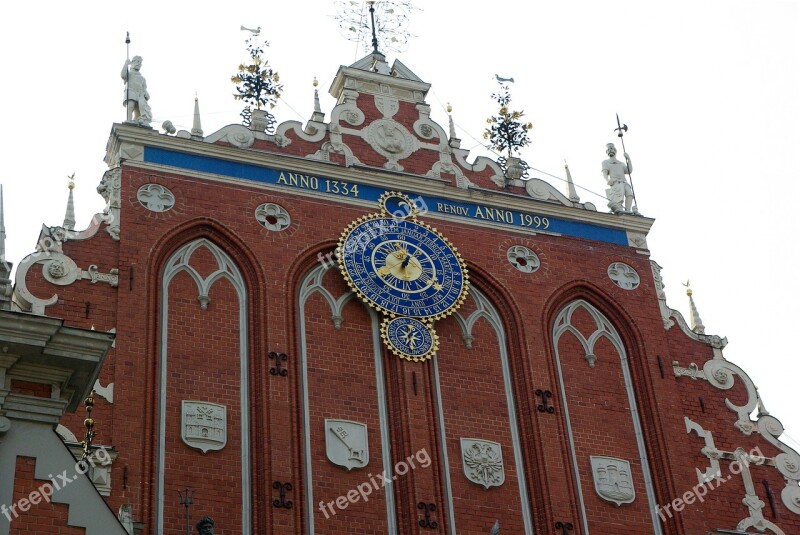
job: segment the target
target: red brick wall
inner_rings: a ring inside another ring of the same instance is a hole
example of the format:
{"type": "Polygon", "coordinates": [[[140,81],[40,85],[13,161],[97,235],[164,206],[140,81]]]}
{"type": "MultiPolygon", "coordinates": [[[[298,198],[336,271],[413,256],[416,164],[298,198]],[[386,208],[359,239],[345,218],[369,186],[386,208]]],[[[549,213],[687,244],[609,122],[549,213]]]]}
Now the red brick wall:
{"type": "MultiPolygon", "coordinates": [[[[112,509],[132,502],[135,519],[153,528],[157,420],[160,278],[165,260],[180,246],[202,236],[212,240],[231,255],[247,283],[254,532],[300,533],[305,526],[303,431],[298,338],[297,287],[320,253],[330,252],[343,227],[370,209],[337,205],[329,200],[261,190],[244,184],[212,182],[176,174],[137,169],[132,162],[122,167],[122,239],[115,243],[102,228],[92,240],[65,242],[63,251],[81,267],[120,268],[120,288],[80,281],[65,287],[50,286],[34,268],[27,283],[38,297],[59,293],[59,303],[47,309],[48,314],[64,317],[69,325],[118,330],[117,342],[101,373],[101,384],[115,383],[115,404],[96,398],[97,442],[115,446],[120,454],[113,471],[112,509]],[[145,209],[136,200],[137,188],[148,181],[164,184],[176,194],[176,208],[158,215],[145,209]],[[284,232],[269,232],[255,221],[253,210],[263,202],[277,202],[292,214],[292,226],[284,232]],[[292,510],[273,508],[274,480],[293,484],[292,510]],[[269,375],[271,350],[288,354],[288,377],[269,375]]],[[[676,326],[664,331],[648,257],[631,248],[553,235],[522,236],[511,232],[430,219],[465,255],[477,286],[493,302],[504,324],[530,499],[537,532],[550,532],[556,520],[580,525],[551,340],[553,318],[564,305],[580,297],[592,302],[615,325],[626,347],[659,504],[665,504],[697,484],[694,468],[709,464],[699,452],[703,442],[685,432],[684,414],[713,431],[720,450],[757,445],[773,456],[775,449],[755,435],[746,437],[732,426],[736,415],[723,404],[726,397],[743,404],[741,384],[724,393],[701,381],[673,377],[670,361],[702,363],[713,355],[710,348],[685,336],[676,326]],[[505,253],[511,245],[527,245],[539,255],[543,266],[533,274],[520,273],[509,264],[505,253]],[[634,292],[620,289],[606,276],[609,263],[622,261],[635,268],[643,280],[634,292]],[[556,414],[537,413],[536,388],[553,391],[556,414]],[[703,396],[706,413],[699,409],[698,397],[703,396]],[[657,356],[666,370],[662,379],[657,356]]],[[[219,282],[208,311],[200,311],[192,284],[183,278],[175,280],[169,336],[172,361],[168,398],[167,517],[182,518],[176,490],[186,485],[198,488],[196,513],[213,515],[225,533],[237,527],[239,491],[230,492],[240,477],[239,453],[237,312],[231,286],[219,282]],[[203,455],[185,447],[178,435],[178,402],[199,392],[228,405],[229,443],[222,452],[203,455]]],[[[475,348],[466,350],[453,319],[437,324],[442,339],[440,366],[448,451],[459,533],[486,533],[495,518],[504,518],[503,531],[521,529],[517,480],[495,336],[483,321],[476,326],[475,348]],[[463,478],[458,438],[486,436],[501,443],[507,470],[505,485],[485,491],[463,478]]],[[[592,525],[617,532],[646,533],[646,498],[631,432],[628,402],[621,385],[619,360],[608,346],[600,345],[598,367],[591,371],[573,341],[563,340],[568,399],[578,434],[580,482],[592,525]],[[597,499],[587,471],[588,453],[633,459],[637,496],[635,504],[619,508],[597,499]]],[[[315,498],[332,500],[363,480],[361,471],[344,472],[325,459],[321,420],[346,415],[369,424],[371,468],[381,463],[370,320],[361,304],[348,303],[341,330],[333,329],[328,305],[315,295],[307,304],[312,447],[315,498]]],[[[426,448],[433,464],[399,479],[396,486],[398,526],[409,531],[421,518],[416,502],[436,503],[439,526],[446,527],[436,400],[430,364],[408,363],[384,354],[392,451],[395,462],[426,448]]],[[[702,533],[716,527],[732,527],[747,515],[740,478],[735,478],[664,524],[667,533],[702,533]]],[[[341,533],[347,521],[378,533],[385,529],[383,495],[376,491],[368,505],[352,505],[329,521],[318,510],[314,513],[319,533],[341,533]]],[[[768,479],[776,497],[779,526],[800,532],[800,520],[780,503],[781,479],[772,467],[754,469],[759,497],[768,503],[761,479],[768,479]]],[[[409,171],[426,170],[431,162],[427,155],[401,162],[409,171]]],[[[324,283],[338,296],[345,290],[340,277],[332,270],[324,283]]],[[[302,156],[313,152],[311,143],[295,141],[285,152],[302,156]]],[[[65,422],[80,437],[84,413],[66,417],[65,422]]],[[[412,125],[416,112],[404,103],[396,118],[412,125]]],[[[364,163],[381,166],[383,159],[361,157],[367,146],[353,143],[364,163]]],[[[489,171],[472,180],[488,182],[489,171]]],[[[208,273],[207,258],[197,264],[208,273]]]]}
{"type": "Polygon", "coordinates": [[[35,471],[36,459],[28,457],[18,457],[14,475],[14,485],[13,504],[17,504],[19,517],[15,517],[14,512],[8,512],[12,519],[10,526],[10,535],[35,535],[39,534],[56,535],[85,535],[85,528],[68,527],[69,506],[50,502],[42,498],[44,494],[51,492],[52,486],[47,489],[41,489],[43,485],[49,485],[50,481],[35,480],[35,471]],[[31,499],[39,503],[31,503],[31,499]]]}

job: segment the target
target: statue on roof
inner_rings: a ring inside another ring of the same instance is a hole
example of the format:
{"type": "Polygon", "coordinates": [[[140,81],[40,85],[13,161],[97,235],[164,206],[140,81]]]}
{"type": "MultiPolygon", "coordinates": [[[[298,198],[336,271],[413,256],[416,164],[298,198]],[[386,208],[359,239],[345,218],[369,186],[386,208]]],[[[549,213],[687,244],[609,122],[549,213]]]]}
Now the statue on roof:
{"type": "Polygon", "coordinates": [[[142,64],[142,60],[141,56],[136,56],[131,60],[126,59],[121,72],[121,76],[125,83],[125,88],[123,104],[127,109],[127,121],[136,123],[141,126],[148,126],[152,119],[152,112],[148,102],[150,96],[147,90],[146,80],[140,71],[142,64]]]}
{"type": "Polygon", "coordinates": [[[614,214],[625,213],[638,213],[636,206],[633,206],[633,190],[625,175],[632,173],[632,166],[630,158],[628,154],[624,153],[625,163],[616,158],[617,151],[614,143],[608,143],[606,151],[609,158],[602,162],[602,173],[609,187],[606,191],[606,195],[608,200],[608,206],[614,214]]]}

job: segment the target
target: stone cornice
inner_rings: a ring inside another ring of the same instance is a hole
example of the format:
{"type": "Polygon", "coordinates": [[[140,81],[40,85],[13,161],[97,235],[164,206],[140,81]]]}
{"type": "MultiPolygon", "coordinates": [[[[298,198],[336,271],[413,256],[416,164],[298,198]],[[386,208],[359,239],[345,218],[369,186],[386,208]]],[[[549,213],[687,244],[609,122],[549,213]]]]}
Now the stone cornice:
{"type": "Polygon", "coordinates": [[[18,312],[0,311],[0,349],[8,356],[0,361],[6,377],[52,385],[56,384],[60,390],[60,397],[67,410],[75,410],[80,402],[87,396],[94,384],[102,364],[114,340],[114,333],[65,326],[60,319],[18,312]]]}
{"type": "MultiPolygon", "coordinates": [[[[112,149],[124,143],[153,147],[275,169],[291,171],[387,188],[398,187],[398,177],[402,177],[402,189],[424,195],[439,196],[456,201],[471,202],[507,210],[533,211],[544,216],[558,217],[565,220],[583,222],[647,235],[655,220],[647,217],[596,212],[537,200],[501,191],[474,188],[464,189],[449,186],[438,180],[407,173],[391,172],[384,169],[360,165],[349,167],[297,156],[211,144],[158,134],[153,131],[115,123],[107,146],[112,149]]],[[[245,179],[236,179],[185,169],[164,167],[127,159],[126,164],[167,172],[175,172],[189,176],[227,182],[245,183],[256,189],[272,189],[261,183],[245,179]]],[[[344,198],[336,200],[344,204],[366,205],[363,201],[344,198]]],[[[292,194],[302,195],[301,191],[291,190],[292,194]]]]}
{"type": "MultiPolygon", "coordinates": [[[[425,96],[430,88],[431,84],[419,81],[389,76],[360,69],[349,67],[341,66],[328,92],[335,98],[339,99],[344,89],[349,89],[347,80],[352,79],[379,87],[384,86],[392,86],[408,92],[412,95],[420,95],[421,99],[410,97],[401,93],[395,94],[394,96],[406,101],[415,103],[423,101],[425,96]]],[[[381,94],[378,92],[369,91],[367,87],[355,88],[362,92],[381,94]]]]}

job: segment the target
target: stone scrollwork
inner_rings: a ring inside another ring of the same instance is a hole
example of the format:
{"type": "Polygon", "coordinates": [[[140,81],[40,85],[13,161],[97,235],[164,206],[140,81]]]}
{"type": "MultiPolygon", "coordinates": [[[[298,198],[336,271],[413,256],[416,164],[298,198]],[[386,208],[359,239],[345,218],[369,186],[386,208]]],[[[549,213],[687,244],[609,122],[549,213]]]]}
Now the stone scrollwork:
{"type": "Polygon", "coordinates": [[[248,128],[239,124],[235,124],[226,126],[218,131],[207,137],[203,141],[207,143],[213,143],[220,141],[228,143],[238,148],[244,149],[252,146],[256,138],[256,134],[248,128]]]}
{"type": "Polygon", "coordinates": [[[255,211],[255,217],[258,222],[268,230],[273,231],[282,231],[289,227],[291,223],[291,218],[289,212],[281,206],[273,203],[265,203],[258,206],[255,211]]]}
{"type": "Polygon", "coordinates": [[[137,198],[142,206],[154,212],[158,213],[167,211],[174,207],[176,201],[173,193],[168,188],[156,183],[149,183],[140,187],[137,193],[137,198]]]}
{"type": "Polygon", "coordinates": [[[573,204],[570,200],[548,183],[538,178],[531,178],[525,181],[515,180],[510,183],[513,185],[524,185],[525,189],[529,196],[535,199],[544,201],[555,202],[567,206],[572,206],[573,204]]]}
{"type": "Polygon", "coordinates": [[[687,367],[681,367],[677,361],[672,362],[674,374],[677,378],[683,376],[688,377],[693,380],[701,379],[706,380],[706,377],[703,371],[704,370],[700,370],[697,364],[693,362],[687,367]]]}
{"type": "Polygon", "coordinates": [[[778,419],[768,414],[762,414],[756,424],[759,433],[771,444],[781,451],[774,459],[775,466],[788,483],[781,493],[783,504],[795,514],[800,514],[800,477],[800,455],[778,439],[784,432],[783,426],[778,419]]]}
{"type": "Polygon", "coordinates": [[[103,176],[99,185],[97,186],[96,191],[102,196],[106,203],[101,218],[108,224],[107,231],[114,240],[119,240],[120,228],[121,188],[121,168],[116,167],[106,171],[103,176]]]}
{"type": "Polygon", "coordinates": [[[747,402],[739,407],[726,398],[725,405],[738,416],[734,426],[747,436],[756,432],[781,452],[771,459],[746,453],[740,447],[734,452],[724,452],[716,449],[710,431],[705,430],[698,424],[685,417],[687,432],[695,431],[706,442],[701,451],[711,461],[711,466],[704,474],[697,470],[701,485],[704,479],[719,472],[719,459],[736,460],[746,468],[742,472],[746,490],[746,495],[743,502],[750,509],[750,516],[739,523],[738,529],[745,530],[749,527],[763,527],[777,534],[782,533],[779,528],[765,519],[761,513],[764,504],[756,497],[751,476],[746,466],[748,461],[775,467],[786,481],[786,485],[780,495],[784,504],[791,512],[800,515],[800,455],[778,439],[785,432],[782,423],[767,412],[751,379],[741,368],[721,358],[714,358],[705,363],[702,370],[690,367],[694,374],[678,373],[679,368],[673,363],[677,376],[687,376],[706,380],[713,386],[721,390],[730,390],[735,382],[735,376],[739,377],[743,383],[747,394],[747,402]],[[752,421],[749,415],[759,408],[757,421],[752,421]]]}
{"type": "Polygon", "coordinates": [[[705,444],[701,451],[710,461],[710,465],[704,472],[696,468],[696,474],[700,485],[713,480],[716,476],[720,474],[719,453],[715,446],[713,436],[710,431],[705,430],[697,423],[684,416],[685,425],[687,433],[695,432],[699,438],[703,439],[705,444]]]}
{"type": "Polygon", "coordinates": [[[442,178],[442,173],[446,173],[454,175],[456,178],[456,186],[463,189],[468,189],[469,187],[474,185],[464,174],[460,168],[452,162],[441,160],[433,164],[432,168],[426,174],[427,177],[436,178],[442,178]]]}
{"type": "Polygon", "coordinates": [[[97,265],[90,265],[87,270],[81,273],[82,278],[90,280],[90,284],[95,284],[98,282],[106,282],[112,287],[117,287],[119,280],[119,270],[116,268],[112,268],[109,273],[100,273],[97,265]]]}
{"type": "Polygon", "coordinates": [[[41,262],[43,266],[42,274],[47,281],[55,285],[64,286],[72,284],[76,280],[80,278],[82,272],[72,259],[60,253],[50,253],[50,257],[41,262]]]}
{"type": "Polygon", "coordinates": [[[342,91],[343,102],[335,107],[331,113],[331,127],[338,127],[340,122],[343,121],[352,126],[360,126],[365,120],[365,114],[356,106],[356,101],[359,94],[356,90],[350,89],[346,89],[342,91]]]}
{"type": "Polygon", "coordinates": [[[756,425],[751,420],[749,415],[755,410],[758,402],[758,396],[755,386],[750,378],[736,365],[723,359],[711,359],[704,364],[703,371],[709,383],[720,390],[727,390],[733,387],[734,381],[733,375],[739,376],[745,386],[748,397],[747,402],[741,406],[734,405],[729,399],[725,400],[725,405],[739,416],[734,425],[745,435],[749,435],[756,430],[756,425]]]}
{"type": "Polygon", "coordinates": [[[108,273],[99,272],[97,265],[92,265],[85,271],[78,267],[73,260],[60,252],[50,251],[38,251],[25,258],[19,265],[16,272],[14,299],[23,311],[44,315],[46,307],[51,306],[58,301],[58,293],[46,299],[39,298],[32,294],[27,287],[26,278],[29,271],[36,264],[42,264],[42,276],[49,282],[58,286],[69,286],[78,280],[85,279],[94,284],[98,282],[107,282],[113,287],[118,287],[118,269],[114,268],[108,273]]]}

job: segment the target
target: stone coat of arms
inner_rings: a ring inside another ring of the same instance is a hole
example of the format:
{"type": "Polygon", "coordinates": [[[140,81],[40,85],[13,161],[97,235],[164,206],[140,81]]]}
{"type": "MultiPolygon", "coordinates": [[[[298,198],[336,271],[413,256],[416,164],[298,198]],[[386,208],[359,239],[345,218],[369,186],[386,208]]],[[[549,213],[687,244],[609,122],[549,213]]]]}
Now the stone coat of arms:
{"type": "Polygon", "coordinates": [[[633,486],[630,462],[622,459],[600,456],[590,456],[594,484],[597,494],[603,499],[619,506],[633,502],[635,498],[635,490],[633,486]]]}
{"type": "Polygon", "coordinates": [[[461,438],[462,464],[465,475],[472,482],[483,486],[487,489],[493,486],[501,486],[505,479],[501,444],[492,441],[470,438],[461,438]]]}
{"type": "Polygon", "coordinates": [[[327,457],[331,462],[348,470],[365,467],[369,461],[367,425],[355,421],[335,419],[325,419],[325,433],[326,453],[327,457]]]}
{"type": "Polygon", "coordinates": [[[227,443],[227,413],[226,406],[214,403],[186,400],[182,400],[182,415],[181,438],[187,445],[204,453],[210,451],[221,450],[227,443]]]}

